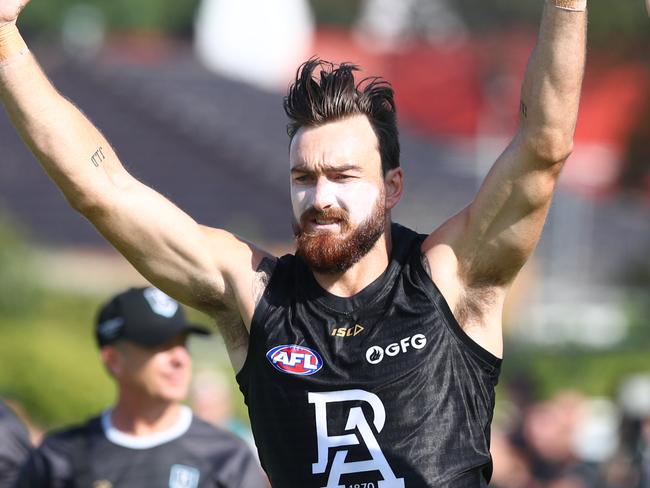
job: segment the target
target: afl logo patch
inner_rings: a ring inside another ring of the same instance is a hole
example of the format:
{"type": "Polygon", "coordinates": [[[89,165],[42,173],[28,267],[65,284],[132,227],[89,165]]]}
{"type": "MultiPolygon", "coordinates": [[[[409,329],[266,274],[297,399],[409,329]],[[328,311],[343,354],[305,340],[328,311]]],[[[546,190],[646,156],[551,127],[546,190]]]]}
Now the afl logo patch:
{"type": "Polygon", "coordinates": [[[266,355],[268,359],[275,368],[280,371],[288,374],[301,375],[312,375],[319,371],[323,365],[323,361],[319,354],[315,351],[305,347],[294,345],[282,345],[269,350],[266,355]]]}

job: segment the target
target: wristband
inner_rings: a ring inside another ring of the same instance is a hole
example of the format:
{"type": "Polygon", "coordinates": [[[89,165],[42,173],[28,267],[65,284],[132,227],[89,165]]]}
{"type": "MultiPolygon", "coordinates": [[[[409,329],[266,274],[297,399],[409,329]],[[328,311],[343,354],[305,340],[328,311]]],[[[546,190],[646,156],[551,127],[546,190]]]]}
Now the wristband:
{"type": "Polygon", "coordinates": [[[587,7],[587,0],[549,0],[550,3],[557,8],[564,10],[578,12],[586,11],[587,7]]]}
{"type": "Polygon", "coordinates": [[[23,55],[28,52],[28,47],[20,34],[15,24],[11,23],[0,26],[0,66],[13,58],[23,55]]]}

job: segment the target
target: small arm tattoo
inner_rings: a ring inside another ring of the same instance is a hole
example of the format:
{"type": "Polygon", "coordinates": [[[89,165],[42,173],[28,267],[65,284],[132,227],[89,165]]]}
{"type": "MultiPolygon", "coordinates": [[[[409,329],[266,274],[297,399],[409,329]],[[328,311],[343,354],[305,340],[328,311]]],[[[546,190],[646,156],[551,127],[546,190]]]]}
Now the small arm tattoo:
{"type": "Polygon", "coordinates": [[[528,108],[524,101],[522,100],[520,103],[520,109],[521,113],[524,118],[527,118],[528,112],[528,108]]]}
{"type": "Polygon", "coordinates": [[[91,157],[91,161],[92,163],[95,167],[99,167],[100,163],[106,159],[106,158],[103,152],[102,147],[99,147],[91,157]]]}

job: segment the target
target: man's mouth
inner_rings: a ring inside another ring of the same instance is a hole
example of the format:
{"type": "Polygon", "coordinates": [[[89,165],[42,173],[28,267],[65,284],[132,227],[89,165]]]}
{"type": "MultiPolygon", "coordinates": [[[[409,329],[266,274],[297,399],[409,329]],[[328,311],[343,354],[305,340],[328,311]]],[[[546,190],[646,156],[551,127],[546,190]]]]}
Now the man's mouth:
{"type": "Polygon", "coordinates": [[[317,218],[312,220],[314,223],[320,226],[326,226],[335,224],[339,224],[341,222],[337,219],[331,219],[317,218]]]}
{"type": "Polygon", "coordinates": [[[175,372],[164,374],[163,376],[165,380],[169,383],[176,384],[174,385],[181,383],[185,381],[186,375],[184,372],[178,371],[179,372],[175,372]]]}
{"type": "Polygon", "coordinates": [[[309,220],[310,228],[316,231],[338,231],[342,229],[343,225],[343,220],[336,218],[331,218],[317,217],[309,220]]]}
{"type": "Polygon", "coordinates": [[[299,226],[293,228],[297,235],[303,232],[308,234],[329,233],[339,233],[347,231],[347,220],[344,211],[335,209],[335,210],[330,209],[326,211],[321,212],[310,209],[302,215],[299,226]]]}

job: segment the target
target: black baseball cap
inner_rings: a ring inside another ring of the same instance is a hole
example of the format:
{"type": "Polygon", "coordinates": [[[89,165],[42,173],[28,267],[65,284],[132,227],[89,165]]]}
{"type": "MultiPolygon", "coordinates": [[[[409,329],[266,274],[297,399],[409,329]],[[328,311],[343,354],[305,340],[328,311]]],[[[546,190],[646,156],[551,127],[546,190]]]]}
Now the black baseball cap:
{"type": "Polygon", "coordinates": [[[95,331],[96,339],[100,348],[120,340],[125,340],[146,347],[154,347],[165,343],[181,333],[192,333],[202,335],[209,335],[210,331],[206,328],[188,323],[181,305],[157,288],[149,287],[145,288],[132,288],[115,296],[101,307],[97,317],[95,331]]]}

